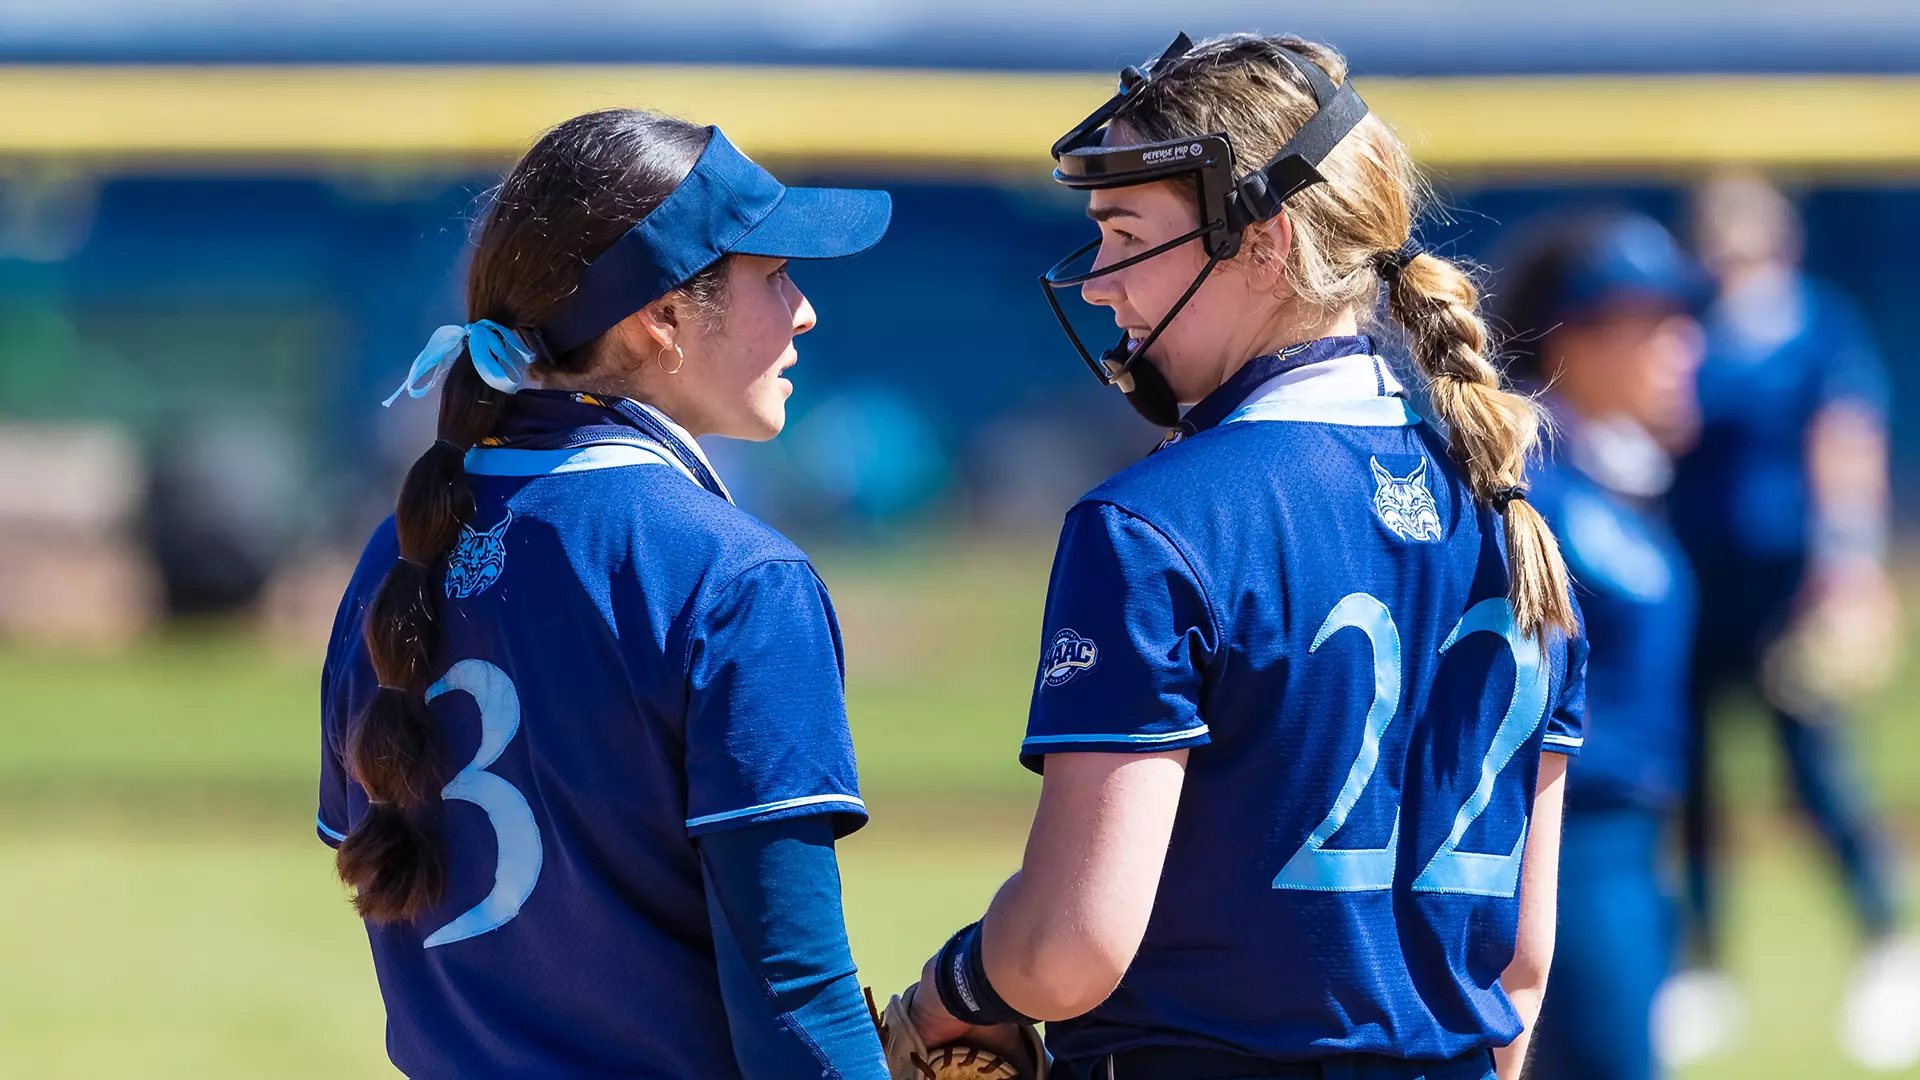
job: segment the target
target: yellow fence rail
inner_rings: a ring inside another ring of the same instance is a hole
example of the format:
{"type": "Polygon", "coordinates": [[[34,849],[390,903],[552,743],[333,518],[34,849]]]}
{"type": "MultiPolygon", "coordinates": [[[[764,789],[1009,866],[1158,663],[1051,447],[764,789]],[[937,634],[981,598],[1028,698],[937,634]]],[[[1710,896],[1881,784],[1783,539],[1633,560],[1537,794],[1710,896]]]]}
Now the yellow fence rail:
{"type": "MultiPolygon", "coordinates": [[[[0,156],[133,162],[344,159],[497,160],[515,155],[543,128],[575,112],[610,106],[644,105],[719,124],[744,148],[765,158],[868,165],[886,168],[1039,169],[1050,141],[1109,94],[1110,78],[1098,75],[867,69],[648,65],[642,66],[0,66],[0,156]]],[[[1728,162],[1824,170],[1912,170],[1920,167],[1920,76],[1528,76],[1360,80],[1361,92],[1406,136],[1424,163],[1445,168],[1513,170],[1686,169],[1728,162]]]]}

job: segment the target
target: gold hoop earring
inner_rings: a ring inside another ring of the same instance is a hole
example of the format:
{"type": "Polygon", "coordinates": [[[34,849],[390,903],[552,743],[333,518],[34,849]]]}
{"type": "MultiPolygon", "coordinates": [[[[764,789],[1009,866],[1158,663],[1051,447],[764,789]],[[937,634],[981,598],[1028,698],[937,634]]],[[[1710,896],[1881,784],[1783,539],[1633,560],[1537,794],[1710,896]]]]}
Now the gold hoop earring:
{"type": "Polygon", "coordinates": [[[671,375],[676,374],[684,367],[685,361],[685,357],[682,348],[676,344],[673,349],[680,360],[673,369],[666,369],[662,363],[661,370],[666,374],[671,375]]]}

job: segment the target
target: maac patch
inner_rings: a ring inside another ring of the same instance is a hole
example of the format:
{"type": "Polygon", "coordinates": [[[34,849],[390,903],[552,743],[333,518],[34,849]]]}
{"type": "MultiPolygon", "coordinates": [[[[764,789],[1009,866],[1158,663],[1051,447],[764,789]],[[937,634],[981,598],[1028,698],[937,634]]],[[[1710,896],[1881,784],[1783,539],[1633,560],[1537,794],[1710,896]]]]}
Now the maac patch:
{"type": "Polygon", "coordinates": [[[1443,532],[1435,501],[1426,483],[1427,463],[1423,459],[1412,473],[1405,477],[1396,477],[1375,458],[1370,458],[1370,468],[1376,482],[1374,506],[1382,522],[1392,531],[1405,539],[1417,541],[1437,541],[1442,539],[1443,532]]]}
{"type": "Polygon", "coordinates": [[[477,532],[469,526],[463,525],[461,538],[449,558],[445,581],[445,592],[449,599],[466,599],[483,592],[498,580],[504,570],[505,556],[504,537],[515,516],[510,509],[503,520],[485,532],[477,532]]]}
{"type": "Polygon", "coordinates": [[[1053,638],[1048,648],[1043,667],[1045,684],[1049,686],[1063,685],[1081,672],[1096,666],[1098,659],[1098,649],[1093,641],[1083,637],[1070,628],[1062,628],[1053,638]]]}

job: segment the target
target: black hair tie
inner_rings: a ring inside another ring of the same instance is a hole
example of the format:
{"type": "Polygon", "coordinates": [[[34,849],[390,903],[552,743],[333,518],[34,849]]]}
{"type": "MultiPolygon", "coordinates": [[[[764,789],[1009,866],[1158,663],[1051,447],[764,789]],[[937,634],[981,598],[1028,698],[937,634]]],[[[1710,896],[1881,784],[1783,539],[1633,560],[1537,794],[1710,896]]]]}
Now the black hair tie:
{"type": "Polygon", "coordinates": [[[1376,271],[1390,285],[1397,283],[1403,271],[1410,262],[1424,253],[1414,242],[1410,241],[1397,250],[1377,253],[1373,260],[1376,271]]]}
{"type": "Polygon", "coordinates": [[[1506,512],[1511,502],[1516,501],[1527,501],[1528,486],[1522,485],[1515,485],[1495,489],[1490,496],[1489,502],[1496,511],[1502,514],[1506,512]]]}
{"type": "Polygon", "coordinates": [[[375,702],[386,700],[390,702],[392,707],[398,708],[404,711],[409,708],[411,696],[405,688],[381,684],[377,687],[374,697],[375,702]]]}

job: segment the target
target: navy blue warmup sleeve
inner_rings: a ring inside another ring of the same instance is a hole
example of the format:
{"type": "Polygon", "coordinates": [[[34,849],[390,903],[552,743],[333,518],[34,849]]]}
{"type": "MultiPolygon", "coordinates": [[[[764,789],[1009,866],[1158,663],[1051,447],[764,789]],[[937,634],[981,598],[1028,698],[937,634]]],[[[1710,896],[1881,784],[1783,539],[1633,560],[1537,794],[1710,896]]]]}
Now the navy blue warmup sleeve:
{"type": "Polygon", "coordinates": [[[1068,752],[1152,752],[1203,745],[1209,732],[1199,713],[1204,669],[1219,638],[1208,600],[1189,562],[1167,537],[1146,520],[1108,502],[1079,503],[1068,515],[1054,564],[1043,627],[1042,654],[1021,754],[1023,764],[1038,771],[1046,754],[1068,752]]]}
{"type": "Polygon", "coordinates": [[[883,1080],[889,1076],[853,963],[845,931],[832,823],[818,815],[786,819],[705,835],[698,840],[722,994],[737,1062],[745,1080],[883,1080]]]}
{"type": "Polygon", "coordinates": [[[780,559],[756,564],[725,584],[699,615],[688,645],[689,701],[686,724],[687,828],[693,836],[796,816],[832,814],[837,835],[845,835],[865,824],[844,697],[844,661],[839,631],[825,588],[807,561],[780,559]]]}

